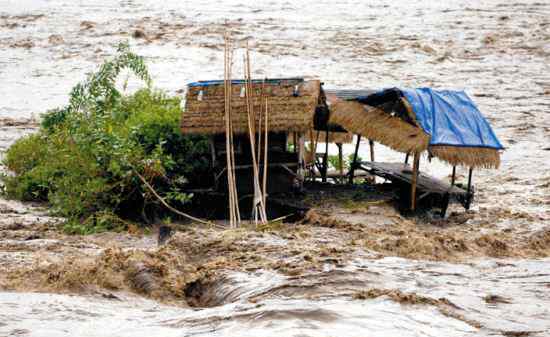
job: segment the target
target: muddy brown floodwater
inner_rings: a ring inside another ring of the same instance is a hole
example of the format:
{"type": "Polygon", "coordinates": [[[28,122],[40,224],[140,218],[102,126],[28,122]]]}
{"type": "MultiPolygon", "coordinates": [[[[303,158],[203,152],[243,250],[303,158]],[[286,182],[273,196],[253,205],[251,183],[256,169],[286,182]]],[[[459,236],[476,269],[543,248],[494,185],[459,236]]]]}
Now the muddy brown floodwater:
{"type": "MultiPolygon", "coordinates": [[[[257,77],[317,76],[330,88],[377,88],[393,86],[424,86],[465,89],[487,116],[506,148],[500,169],[475,172],[476,200],[471,212],[452,207],[446,220],[405,219],[386,201],[346,201],[346,196],[323,195],[302,222],[257,229],[222,230],[175,223],[176,233],[164,246],[158,248],[155,233],[106,233],[87,236],[66,236],[56,228],[61,219],[51,218],[46,207],[0,199],[0,336],[230,336],[550,336],[550,51],[550,4],[546,1],[515,1],[497,0],[438,2],[353,1],[243,2],[205,0],[196,2],[142,0],[138,1],[0,0],[0,154],[19,137],[35,131],[38,114],[65,103],[70,88],[113,52],[118,42],[127,38],[136,52],[145,55],[157,86],[180,96],[187,82],[222,77],[223,54],[221,34],[228,28],[236,38],[254,36],[253,69],[257,77]]],[[[423,162],[422,169],[446,179],[451,169],[439,161],[423,162]]],[[[401,160],[402,156],[377,145],[377,160],[401,160]]],[[[129,91],[140,85],[130,79],[129,91]]],[[[467,172],[459,171],[460,180],[467,172]]]]}

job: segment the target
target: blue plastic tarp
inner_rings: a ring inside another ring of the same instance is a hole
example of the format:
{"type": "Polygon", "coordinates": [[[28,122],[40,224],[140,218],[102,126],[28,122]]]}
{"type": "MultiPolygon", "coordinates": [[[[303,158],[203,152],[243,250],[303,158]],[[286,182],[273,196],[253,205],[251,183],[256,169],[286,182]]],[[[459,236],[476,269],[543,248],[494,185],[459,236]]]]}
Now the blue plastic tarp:
{"type": "Polygon", "coordinates": [[[498,149],[503,149],[502,145],[496,136],[490,125],[473,102],[464,91],[439,90],[435,90],[428,88],[418,88],[416,89],[399,89],[403,95],[411,105],[417,120],[425,132],[431,135],[430,145],[445,145],[471,147],[482,147],[498,149]]]}
{"type": "MultiPolygon", "coordinates": [[[[255,79],[250,82],[257,84],[266,83],[271,84],[275,84],[279,83],[283,81],[291,81],[302,82],[305,80],[302,78],[278,78],[274,79],[255,79]]],[[[204,87],[220,85],[224,84],[224,80],[208,80],[206,81],[202,81],[192,82],[187,84],[188,87],[204,87]]],[[[232,85],[241,85],[246,83],[246,80],[240,79],[234,79],[230,81],[232,85]]]]}

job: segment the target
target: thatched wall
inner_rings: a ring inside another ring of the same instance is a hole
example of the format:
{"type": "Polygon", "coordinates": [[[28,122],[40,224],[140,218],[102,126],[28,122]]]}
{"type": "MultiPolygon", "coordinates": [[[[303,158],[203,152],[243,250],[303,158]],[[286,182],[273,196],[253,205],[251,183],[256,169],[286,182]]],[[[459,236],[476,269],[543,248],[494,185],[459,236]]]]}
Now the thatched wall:
{"type": "Polygon", "coordinates": [[[341,101],[331,104],[330,123],[338,124],[349,131],[385,145],[399,152],[421,152],[427,149],[430,137],[421,128],[411,125],[400,118],[387,113],[380,109],[372,107],[353,101],[341,101]]]}
{"type": "MultiPolygon", "coordinates": [[[[313,127],[313,118],[320,96],[320,81],[281,80],[281,81],[262,83],[257,81],[252,84],[253,90],[253,101],[257,126],[260,110],[265,111],[265,98],[268,98],[269,120],[269,131],[305,132],[313,127]],[[298,88],[296,97],[294,94],[296,84],[298,88]]],[[[181,124],[182,133],[189,134],[213,134],[225,132],[225,111],[224,84],[205,86],[191,86],[188,91],[181,124]],[[199,94],[202,90],[202,99],[199,94]]],[[[244,84],[232,84],[232,116],[234,133],[248,133],[248,122],[246,102],[246,98],[241,96],[241,89],[244,84]]]]}

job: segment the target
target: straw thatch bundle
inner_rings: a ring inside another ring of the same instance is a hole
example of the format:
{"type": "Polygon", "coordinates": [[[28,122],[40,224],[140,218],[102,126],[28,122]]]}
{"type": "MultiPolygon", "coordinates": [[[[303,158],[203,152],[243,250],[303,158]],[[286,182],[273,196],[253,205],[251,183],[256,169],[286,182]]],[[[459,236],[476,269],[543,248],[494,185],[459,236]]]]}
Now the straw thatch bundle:
{"type": "Polygon", "coordinates": [[[433,156],[445,161],[454,166],[461,165],[477,168],[498,168],[500,164],[500,154],[498,150],[490,148],[470,147],[445,146],[443,145],[433,145],[429,147],[429,151],[433,156]]]}
{"type": "MultiPolygon", "coordinates": [[[[258,123],[259,111],[265,108],[265,98],[268,98],[269,112],[269,131],[304,132],[313,128],[313,119],[320,95],[320,81],[316,80],[308,81],[289,79],[290,80],[266,81],[255,81],[251,84],[253,94],[251,99],[256,113],[256,124],[258,123]]],[[[190,86],[187,93],[186,102],[181,124],[182,133],[189,134],[213,134],[225,132],[224,115],[224,88],[223,83],[217,84],[211,84],[207,86],[190,86]]],[[[234,133],[248,133],[248,121],[246,100],[241,91],[245,83],[240,82],[232,84],[232,102],[231,109],[234,133]]]]}
{"type": "Polygon", "coordinates": [[[421,152],[427,149],[430,137],[420,128],[409,123],[398,117],[388,113],[380,109],[368,106],[355,101],[340,101],[331,105],[330,109],[331,111],[329,121],[331,123],[337,124],[349,131],[388,146],[393,149],[400,152],[421,152]]]}

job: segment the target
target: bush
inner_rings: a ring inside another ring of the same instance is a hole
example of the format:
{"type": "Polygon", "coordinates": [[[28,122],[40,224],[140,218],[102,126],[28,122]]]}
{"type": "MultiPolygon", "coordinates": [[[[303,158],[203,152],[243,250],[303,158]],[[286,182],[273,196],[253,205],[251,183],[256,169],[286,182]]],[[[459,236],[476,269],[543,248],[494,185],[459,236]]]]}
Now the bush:
{"type": "Polygon", "coordinates": [[[118,56],[102,65],[98,72],[90,75],[87,80],[73,88],[68,106],[50,111],[43,116],[41,127],[37,133],[18,140],[7,151],[3,164],[14,174],[3,176],[7,196],[22,200],[49,201],[54,213],[67,218],[65,229],[73,233],[87,233],[125,228],[128,220],[147,220],[163,212],[157,202],[143,186],[137,174],[144,176],[158,192],[179,207],[192,197],[182,192],[182,188],[207,176],[209,166],[208,143],[206,138],[183,136],[180,131],[180,99],[150,88],[150,79],[141,57],[130,52],[127,45],[120,45],[118,56]],[[127,67],[146,82],[146,87],[131,95],[123,95],[114,87],[118,72],[127,67]]]}
{"type": "MultiPolygon", "coordinates": [[[[340,162],[339,157],[338,155],[329,155],[328,157],[328,161],[330,166],[335,169],[339,169],[340,162]]],[[[349,170],[353,161],[354,154],[352,153],[347,156],[348,157],[342,157],[343,161],[342,166],[345,171],[349,170]]],[[[358,163],[364,160],[359,156],[358,155],[357,159],[358,163]]]]}

